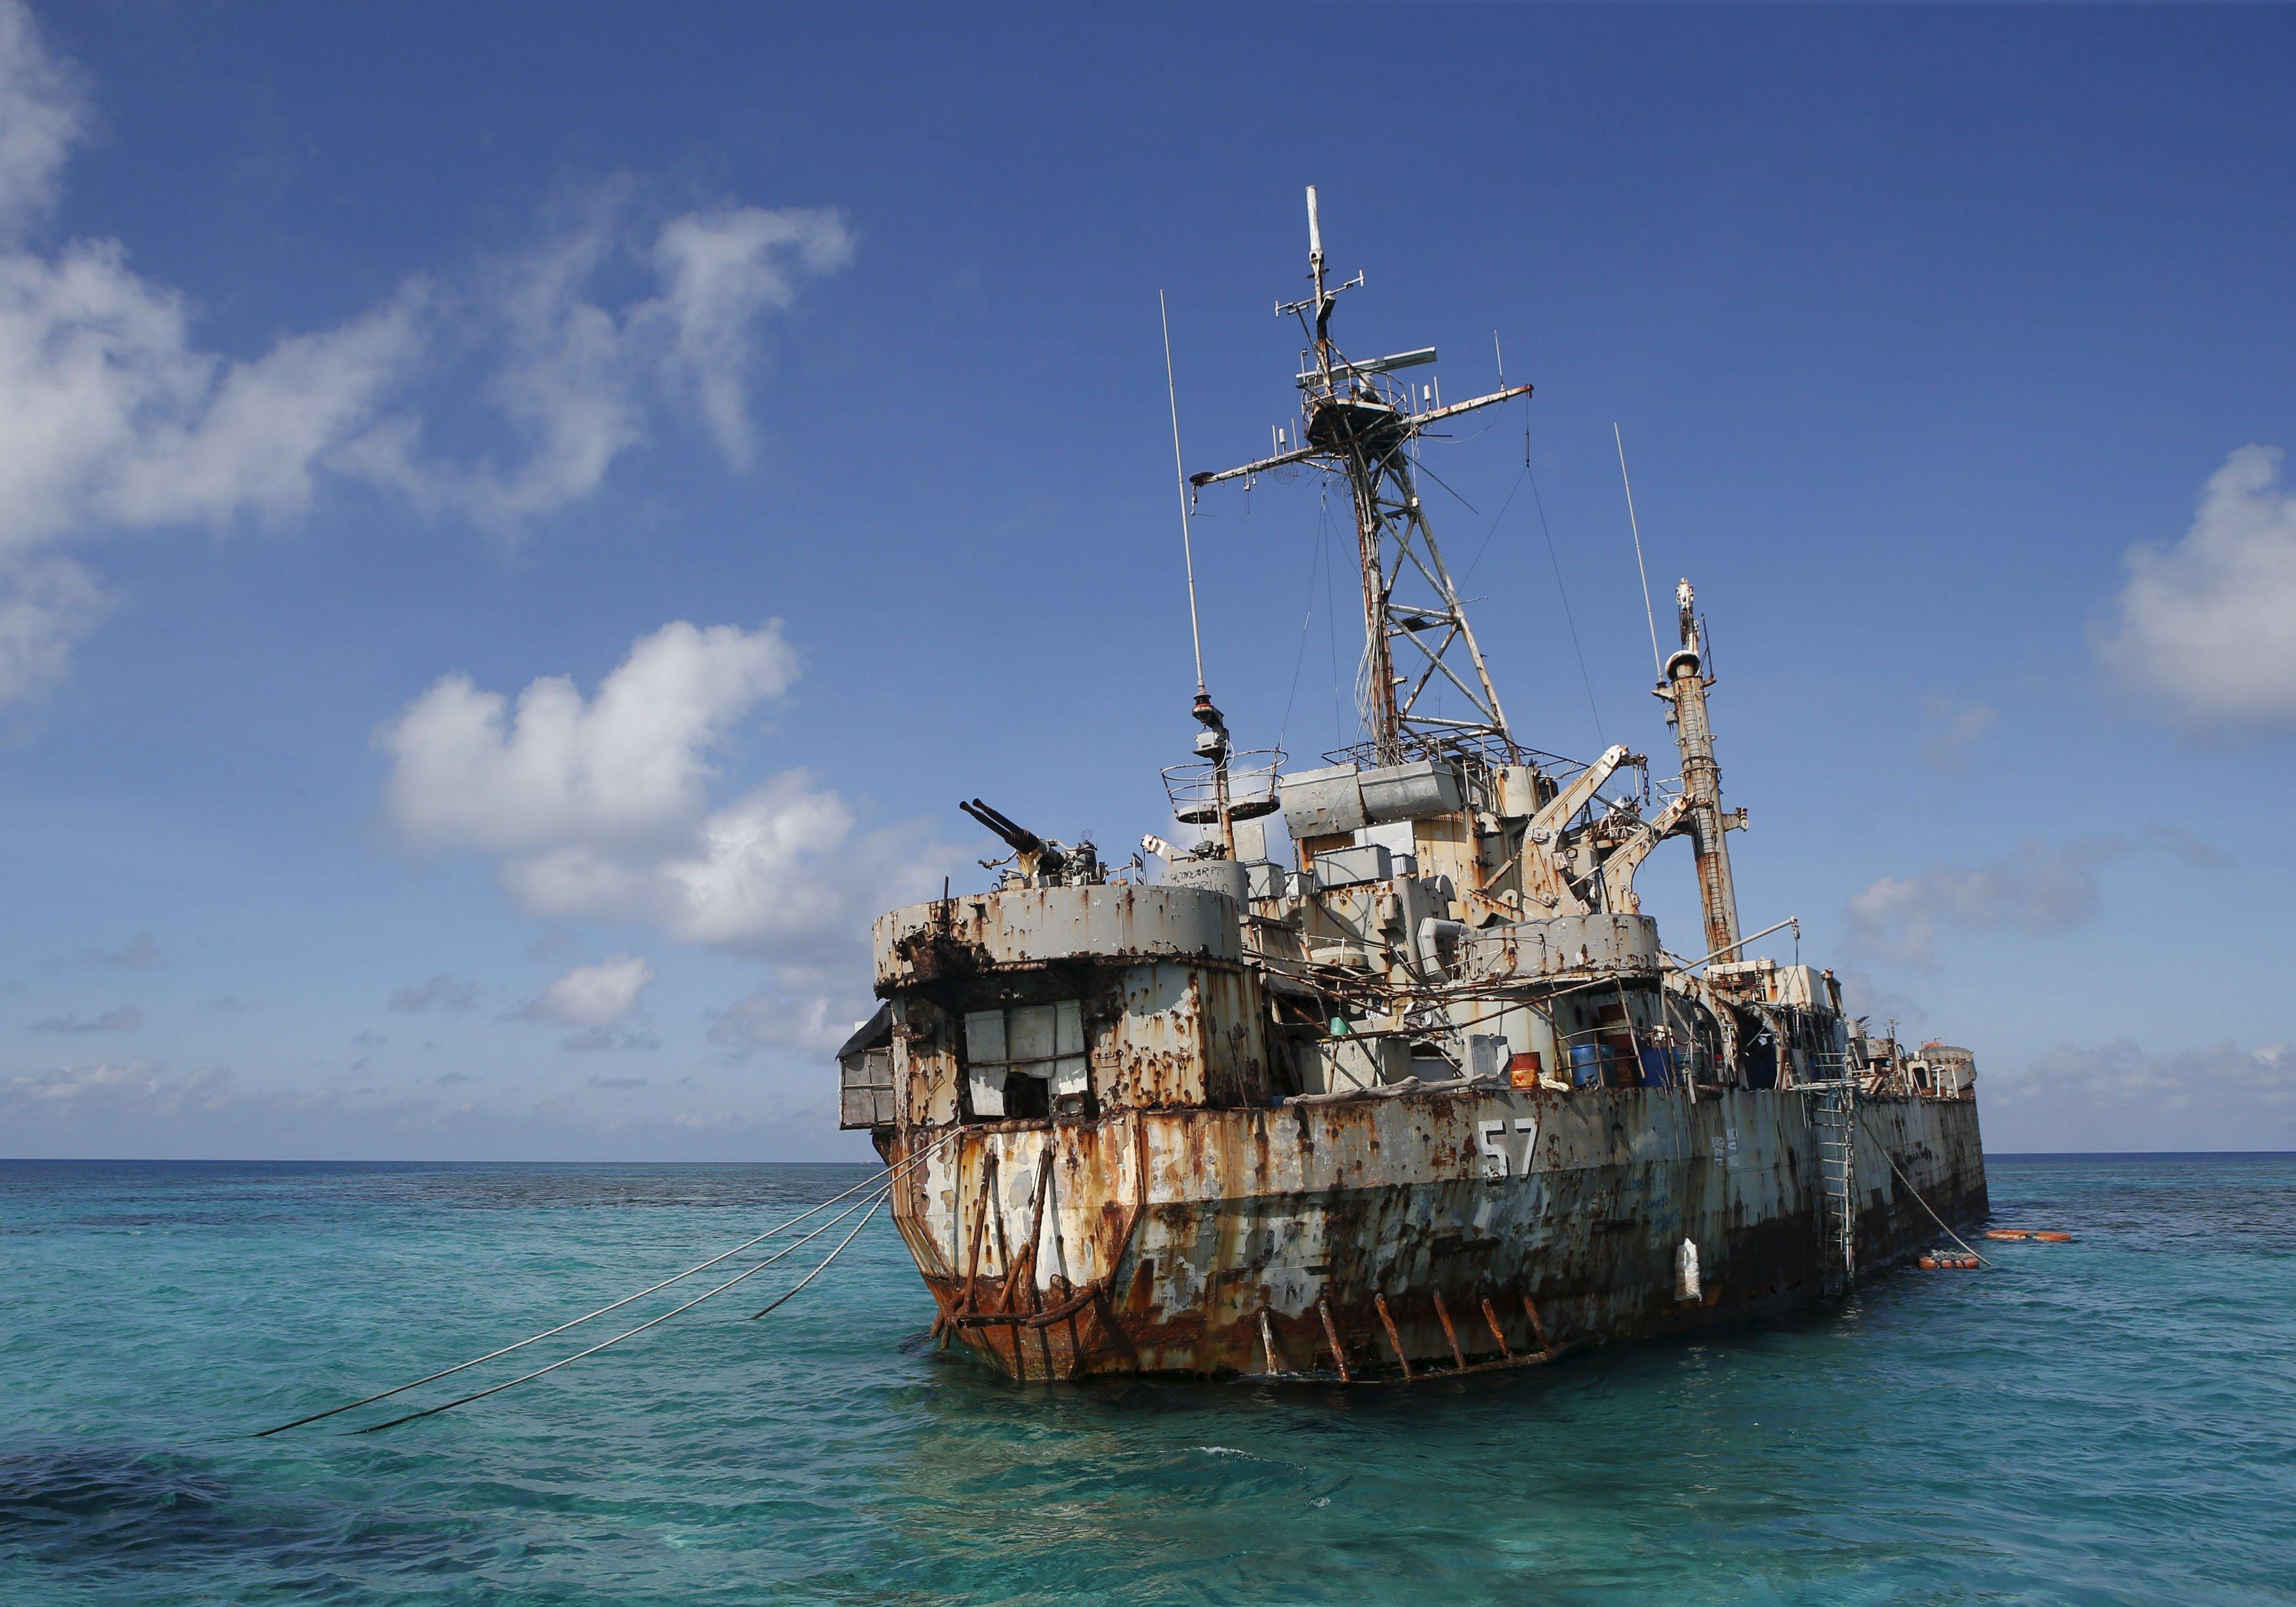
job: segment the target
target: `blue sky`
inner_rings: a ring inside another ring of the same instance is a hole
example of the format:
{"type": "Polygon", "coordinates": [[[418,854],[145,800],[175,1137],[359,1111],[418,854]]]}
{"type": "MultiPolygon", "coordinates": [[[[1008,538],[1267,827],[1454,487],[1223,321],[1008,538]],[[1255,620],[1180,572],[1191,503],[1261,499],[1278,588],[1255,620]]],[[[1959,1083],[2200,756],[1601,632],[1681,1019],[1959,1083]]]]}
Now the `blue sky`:
{"type": "MultiPolygon", "coordinates": [[[[1790,916],[1876,1016],[1975,1047],[1994,1148],[2296,1147],[2296,1030],[2284,983],[2296,666],[2296,512],[2278,452],[2294,442],[2295,15],[2282,10],[980,10],[89,6],[0,10],[0,1153],[75,1155],[824,1158],[863,1152],[835,1130],[826,1048],[865,1006],[867,922],[988,851],[953,803],[980,794],[1048,833],[1118,847],[1167,823],[1153,772],[1185,755],[1191,691],[1155,297],[1168,293],[1189,467],[1242,462],[1287,414],[1297,331],[1269,316],[1303,272],[1302,184],[1319,184],[1333,267],[1369,276],[1334,324],[1350,350],[1438,345],[1447,398],[1494,383],[1492,332],[1537,400],[1434,455],[1438,521],[1520,734],[1566,754],[1622,740],[1665,764],[1611,429],[1624,430],[1655,585],[1691,576],[1715,624],[1725,793],[1755,822],[1734,844],[1748,927],[1790,916]]],[[[1197,526],[1209,675],[1241,738],[1308,758],[1349,735],[1355,629],[1314,484],[1207,493],[1197,526]]],[[[1643,873],[1647,903],[1676,934],[1696,930],[1687,850],[1671,844],[1643,873]]]]}

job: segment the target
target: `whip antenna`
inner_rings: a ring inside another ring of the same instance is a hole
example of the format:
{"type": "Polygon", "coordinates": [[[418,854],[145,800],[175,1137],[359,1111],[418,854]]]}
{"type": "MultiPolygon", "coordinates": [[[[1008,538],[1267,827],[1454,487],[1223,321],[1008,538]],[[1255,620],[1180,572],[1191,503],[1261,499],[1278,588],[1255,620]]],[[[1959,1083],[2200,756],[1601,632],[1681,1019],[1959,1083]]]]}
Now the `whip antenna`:
{"type": "Polygon", "coordinates": [[[1614,421],[1614,439],[1616,442],[1630,522],[1653,656],[1654,668],[1660,680],[1664,681],[1664,670],[1659,647],[1638,529],[1623,449],[1623,440],[1618,425],[1614,421]]]}
{"type": "Polygon", "coordinates": [[[1176,480],[1178,489],[1183,528],[1184,561],[1185,564],[1192,635],[1199,698],[1206,694],[1195,585],[1193,576],[1189,490],[1182,455],[1177,408],[1177,394],[1169,341],[1168,316],[1164,292],[1160,289],[1159,298],[1168,380],[1168,389],[1175,453],[1176,480]]]}

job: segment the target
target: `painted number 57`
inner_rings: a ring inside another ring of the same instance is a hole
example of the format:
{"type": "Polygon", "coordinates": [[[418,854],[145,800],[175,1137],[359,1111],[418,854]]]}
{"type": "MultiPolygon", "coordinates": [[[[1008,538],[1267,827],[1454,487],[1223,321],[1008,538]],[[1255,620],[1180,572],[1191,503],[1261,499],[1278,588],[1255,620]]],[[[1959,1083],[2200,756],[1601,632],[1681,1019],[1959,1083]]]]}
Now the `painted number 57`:
{"type": "Polygon", "coordinates": [[[1530,1170],[1536,1144],[1537,1125],[1534,1118],[1515,1118],[1512,1123],[1513,1132],[1522,1136],[1519,1166],[1505,1143],[1510,1123],[1500,1119],[1482,1120],[1479,1125],[1479,1146],[1482,1158],[1482,1176],[1493,1180],[1512,1176],[1527,1176],[1530,1170]]]}

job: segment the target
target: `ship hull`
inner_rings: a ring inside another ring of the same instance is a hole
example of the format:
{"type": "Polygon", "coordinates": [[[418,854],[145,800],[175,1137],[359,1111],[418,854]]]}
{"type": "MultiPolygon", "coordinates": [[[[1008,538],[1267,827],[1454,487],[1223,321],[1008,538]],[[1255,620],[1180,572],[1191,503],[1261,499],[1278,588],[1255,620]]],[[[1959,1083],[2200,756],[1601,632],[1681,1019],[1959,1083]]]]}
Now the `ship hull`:
{"type": "MultiPolygon", "coordinates": [[[[1678,1090],[1427,1092],[1269,1108],[1129,1112],[1098,1122],[1019,1122],[887,1133],[888,1160],[916,1162],[896,1188],[896,1221],[940,1308],[936,1328],[1013,1376],[1305,1374],[1369,1380],[1537,1362],[1589,1345],[1657,1337],[1808,1303],[1824,1286],[1827,1219],[1809,1095],[1797,1091],[1729,1091],[1693,1102],[1678,1090]],[[1685,1242],[1695,1248],[1695,1280],[1686,1277],[1685,1242]]],[[[1857,1101],[1854,1271],[1870,1275],[1985,1217],[1987,1194],[1975,1100],[1883,1095],[1857,1101]]]]}

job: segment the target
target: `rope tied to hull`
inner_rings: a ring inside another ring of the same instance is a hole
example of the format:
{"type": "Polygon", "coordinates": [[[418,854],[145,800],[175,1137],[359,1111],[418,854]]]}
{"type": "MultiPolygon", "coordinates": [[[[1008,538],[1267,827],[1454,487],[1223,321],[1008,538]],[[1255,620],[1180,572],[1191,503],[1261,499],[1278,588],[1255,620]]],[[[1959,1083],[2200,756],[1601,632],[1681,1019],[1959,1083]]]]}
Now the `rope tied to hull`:
{"type": "Polygon", "coordinates": [[[760,1273],[861,1211],[866,1214],[838,1246],[792,1288],[754,1315],[760,1317],[802,1290],[848,1245],[894,1191],[902,1178],[962,1135],[955,1129],[890,1168],[842,1191],[716,1256],[575,1318],[475,1357],[352,1402],[306,1415],[256,1432],[251,1438],[267,1437],[386,1400],[564,1332],[720,1264],[816,1217],[857,1194],[863,1196],[832,1218],[738,1275],[640,1324],[506,1382],[356,1431],[373,1432],[458,1407],[542,1376],[629,1339],[760,1273]]]}
{"type": "MultiPolygon", "coordinates": [[[[1988,1270],[1996,1265],[1972,1249],[1930,1206],[1897,1163],[1887,1144],[1876,1137],[1875,1147],[1906,1191],[1947,1235],[1966,1253],[1988,1270]]],[[[1858,1127],[1871,1134],[1866,1124],[1866,1119],[1862,1107],[1857,1113],[1858,1127]]]]}

